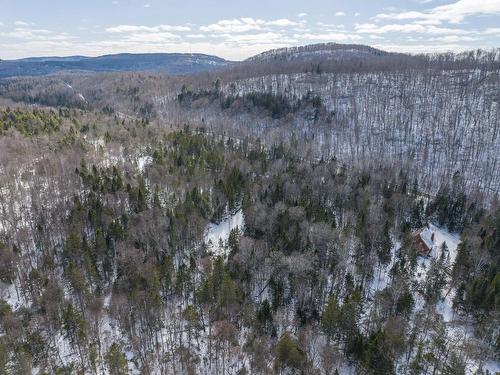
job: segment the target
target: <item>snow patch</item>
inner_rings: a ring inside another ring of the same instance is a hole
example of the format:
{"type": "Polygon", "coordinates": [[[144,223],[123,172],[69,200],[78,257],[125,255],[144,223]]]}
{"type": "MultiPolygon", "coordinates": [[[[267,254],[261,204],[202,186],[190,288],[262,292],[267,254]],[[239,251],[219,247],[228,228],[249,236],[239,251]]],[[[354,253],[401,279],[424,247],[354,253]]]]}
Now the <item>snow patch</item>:
{"type": "Polygon", "coordinates": [[[153,160],[151,156],[147,155],[143,155],[143,156],[138,157],[137,162],[138,168],[141,173],[143,173],[146,167],[147,166],[151,164],[153,160]]]}
{"type": "Polygon", "coordinates": [[[223,243],[228,240],[230,232],[235,228],[239,228],[239,230],[243,230],[244,226],[244,217],[241,209],[235,213],[226,217],[219,223],[211,223],[207,226],[205,236],[205,243],[208,244],[211,249],[215,255],[228,255],[224,253],[224,248],[221,244],[221,240],[223,243]]]}

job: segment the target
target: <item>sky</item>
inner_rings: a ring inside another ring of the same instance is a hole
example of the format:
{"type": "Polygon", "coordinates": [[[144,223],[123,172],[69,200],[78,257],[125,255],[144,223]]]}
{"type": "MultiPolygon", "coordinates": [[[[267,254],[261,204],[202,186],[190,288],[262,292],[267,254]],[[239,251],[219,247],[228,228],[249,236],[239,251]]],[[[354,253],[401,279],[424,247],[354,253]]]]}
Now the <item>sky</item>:
{"type": "Polygon", "coordinates": [[[326,42],[365,44],[389,51],[416,53],[459,51],[481,48],[500,48],[500,0],[275,0],[24,0],[0,0],[0,59],[14,59],[35,56],[63,56],[80,55],[93,56],[125,52],[143,53],[150,52],[179,52],[212,54],[231,60],[241,60],[269,49],[326,42]]]}

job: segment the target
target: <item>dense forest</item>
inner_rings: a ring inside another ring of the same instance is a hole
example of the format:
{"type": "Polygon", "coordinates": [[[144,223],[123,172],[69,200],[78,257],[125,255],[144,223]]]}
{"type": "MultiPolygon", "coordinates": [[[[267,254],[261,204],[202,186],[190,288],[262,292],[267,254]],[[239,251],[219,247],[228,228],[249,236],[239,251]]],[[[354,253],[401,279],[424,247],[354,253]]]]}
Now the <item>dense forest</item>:
{"type": "Polygon", "coordinates": [[[500,126],[500,54],[498,50],[465,52],[460,54],[412,55],[385,52],[365,46],[326,44],[270,51],[224,69],[181,77],[147,73],[61,74],[43,77],[19,77],[0,81],[0,97],[20,103],[97,111],[126,118],[156,120],[175,128],[187,123],[193,128],[203,127],[211,135],[226,136],[243,141],[246,137],[260,141],[267,149],[280,142],[300,152],[300,157],[317,160],[335,158],[344,163],[376,171],[382,166],[397,169],[408,169],[425,191],[435,196],[443,181],[450,181],[456,172],[460,173],[469,193],[478,201],[488,200],[500,191],[500,126]]]}
{"type": "MultiPolygon", "coordinates": [[[[500,208],[495,198],[489,206],[480,205],[468,195],[462,176],[457,172],[434,196],[427,195],[408,170],[387,167],[375,173],[368,168],[354,167],[332,158],[318,160],[303,157],[294,148],[278,143],[268,148],[257,140],[222,137],[202,128],[179,127],[172,129],[157,121],[126,119],[116,115],[75,109],[26,108],[18,106],[1,110],[0,270],[2,297],[0,304],[0,373],[11,374],[334,374],[355,373],[378,374],[486,374],[495,369],[499,348],[499,300],[500,208]],[[417,250],[413,233],[424,226],[432,229],[435,237],[431,255],[423,257],[417,250]],[[216,242],[207,231],[222,226],[224,230],[216,242]],[[243,218],[239,226],[227,225],[229,219],[239,215],[243,218]]],[[[244,105],[262,106],[261,97],[249,95],[244,105]]],[[[312,97],[301,105],[319,109],[321,102],[312,97]]]]}
{"type": "Polygon", "coordinates": [[[207,375],[284,374],[323,375],[358,374],[494,374],[500,371],[500,88],[498,51],[420,56],[393,54],[362,46],[318,45],[268,52],[222,70],[177,77],[148,73],[61,74],[0,80],[0,375],[133,374],[203,374],[207,375]]]}

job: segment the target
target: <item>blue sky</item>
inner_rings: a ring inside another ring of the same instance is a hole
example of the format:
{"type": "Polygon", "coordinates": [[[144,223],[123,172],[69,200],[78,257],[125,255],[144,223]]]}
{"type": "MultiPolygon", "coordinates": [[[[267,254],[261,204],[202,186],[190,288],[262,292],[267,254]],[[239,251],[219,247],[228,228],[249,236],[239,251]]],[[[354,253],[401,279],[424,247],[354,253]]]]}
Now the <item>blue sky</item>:
{"type": "Polygon", "coordinates": [[[412,52],[459,51],[480,48],[500,48],[500,0],[352,0],[348,1],[326,0],[244,0],[84,0],[0,0],[0,59],[10,59],[34,56],[98,55],[123,52],[198,52],[218,55],[227,59],[239,60],[272,48],[327,42],[366,44],[391,51],[412,52]]]}

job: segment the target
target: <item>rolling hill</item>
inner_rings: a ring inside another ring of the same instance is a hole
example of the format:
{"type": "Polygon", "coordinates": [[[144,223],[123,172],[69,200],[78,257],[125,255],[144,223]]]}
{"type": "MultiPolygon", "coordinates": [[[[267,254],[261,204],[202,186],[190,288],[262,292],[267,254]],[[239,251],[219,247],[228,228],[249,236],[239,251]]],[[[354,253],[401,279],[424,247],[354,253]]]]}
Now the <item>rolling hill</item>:
{"type": "Polygon", "coordinates": [[[0,78],[19,76],[39,76],[64,72],[121,72],[140,71],[159,72],[174,75],[179,75],[195,73],[213,70],[230,65],[231,62],[215,56],[200,54],[162,53],[138,54],[124,54],[108,55],[96,57],[75,56],[65,57],[38,57],[15,60],[0,61],[0,78]]]}

